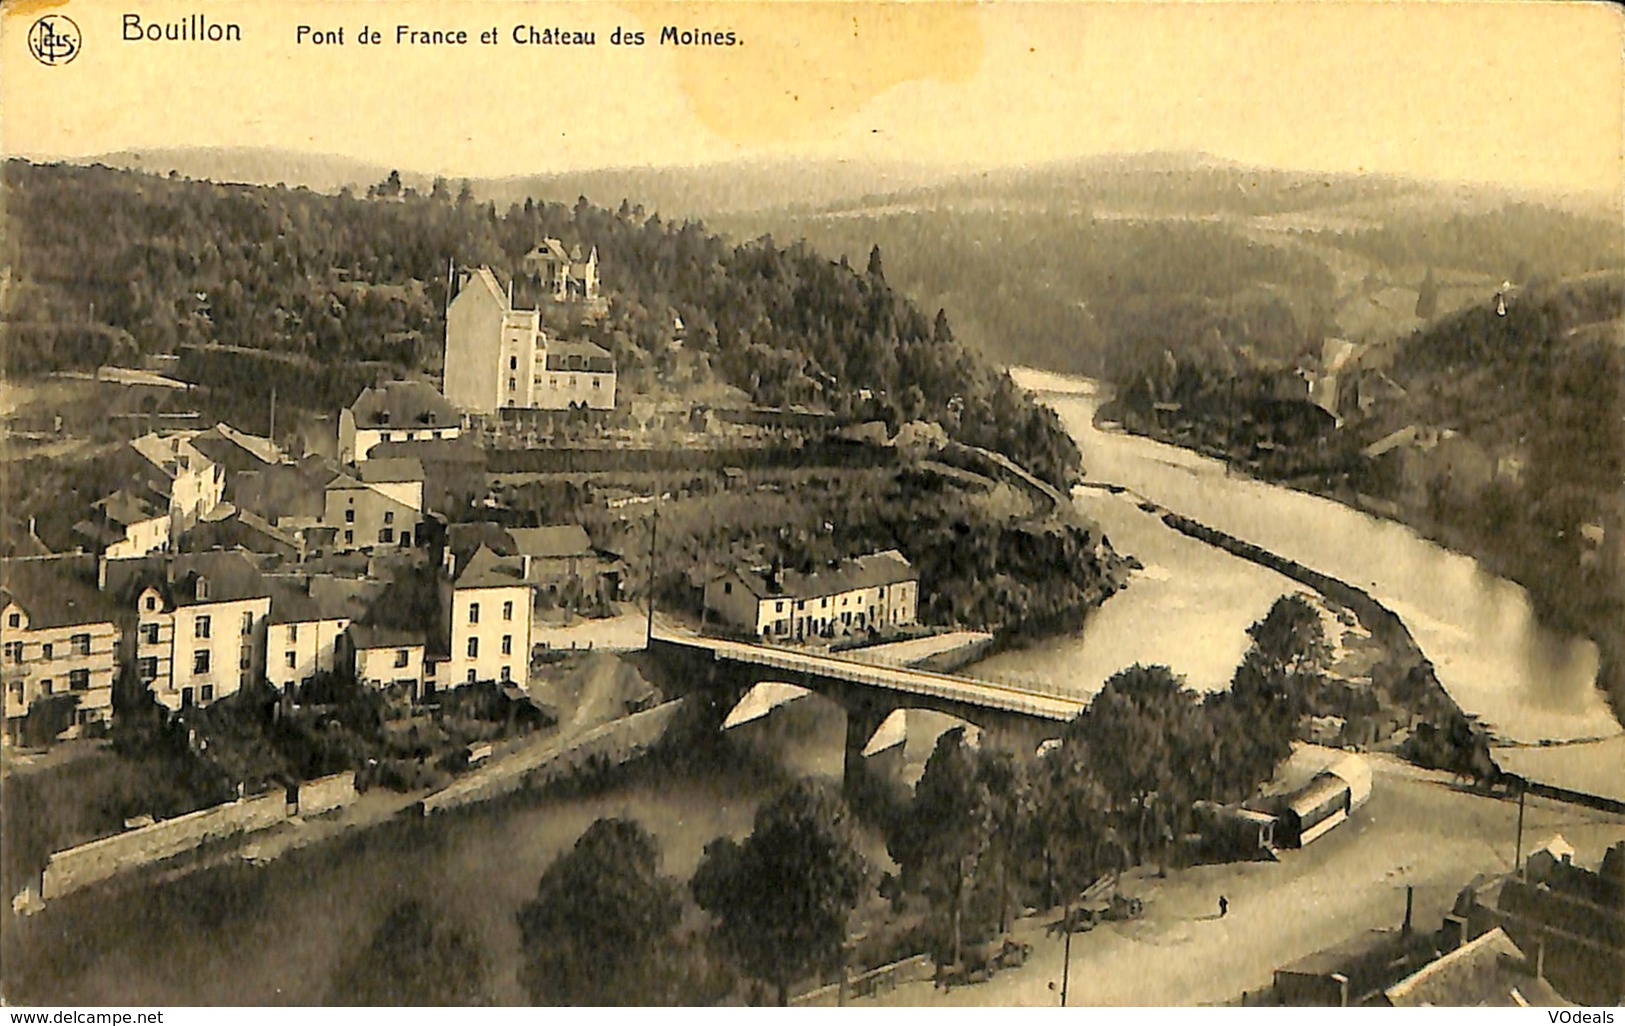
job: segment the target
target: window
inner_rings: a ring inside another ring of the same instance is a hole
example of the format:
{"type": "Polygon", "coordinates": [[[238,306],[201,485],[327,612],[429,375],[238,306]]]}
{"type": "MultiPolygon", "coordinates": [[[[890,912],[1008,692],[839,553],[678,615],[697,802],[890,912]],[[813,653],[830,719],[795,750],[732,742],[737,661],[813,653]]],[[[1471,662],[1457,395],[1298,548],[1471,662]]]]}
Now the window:
{"type": "Polygon", "coordinates": [[[467,671],[466,680],[469,683],[475,683],[477,679],[477,674],[475,669],[471,668],[467,671]]]}
{"type": "Polygon", "coordinates": [[[194,636],[198,638],[206,639],[211,637],[211,620],[210,616],[205,614],[197,616],[194,621],[194,636]]]}
{"type": "Polygon", "coordinates": [[[383,522],[386,524],[394,524],[394,511],[386,511],[383,516],[383,522]]]}
{"type": "Polygon", "coordinates": [[[70,689],[73,691],[84,691],[89,689],[90,685],[90,673],[88,669],[76,669],[70,672],[70,689]]]}
{"type": "Polygon", "coordinates": [[[158,661],[156,657],[142,657],[138,662],[138,675],[142,681],[152,681],[158,676],[158,661]]]}
{"type": "Polygon", "coordinates": [[[725,595],[731,595],[733,590],[732,587],[732,581],[728,582],[724,582],[724,587],[723,591],[725,595]]]}
{"type": "Polygon", "coordinates": [[[502,617],[504,621],[511,621],[513,617],[513,613],[514,605],[512,601],[504,601],[502,611],[502,617]]]}
{"type": "Polygon", "coordinates": [[[5,643],[5,655],[8,660],[14,663],[21,663],[23,660],[23,642],[19,641],[14,641],[5,643]]]}
{"type": "Polygon", "coordinates": [[[511,392],[516,391],[517,383],[516,378],[510,377],[508,380],[508,390],[511,392]]]}
{"type": "Polygon", "coordinates": [[[44,643],[42,646],[42,659],[49,660],[53,658],[53,643],[44,643]]]}
{"type": "Polygon", "coordinates": [[[443,435],[442,431],[436,430],[431,431],[431,437],[436,440],[442,439],[443,435]]]}
{"type": "Polygon", "coordinates": [[[479,623],[479,614],[480,610],[479,603],[475,602],[469,605],[468,610],[469,616],[467,621],[471,624],[475,624],[479,623]]]}
{"type": "Polygon", "coordinates": [[[10,686],[11,696],[15,702],[22,703],[24,695],[24,683],[21,681],[15,681],[10,686]]]}
{"type": "Polygon", "coordinates": [[[501,655],[512,655],[512,635],[503,635],[501,642],[501,655]]]}
{"type": "Polygon", "coordinates": [[[297,659],[295,651],[290,650],[285,653],[285,664],[287,668],[291,669],[296,667],[297,659]]]}
{"type": "Polygon", "coordinates": [[[252,611],[244,611],[242,618],[242,623],[241,634],[245,635],[250,635],[253,630],[253,615],[252,611]]]}
{"type": "Polygon", "coordinates": [[[601,388],[601,380],[595,376],[592,381],[592,388],[596,390],[601,388]]]}
{"type": "Polygon", "coordinates": [[[478,645],[479,639],[475,637],[468,638],[467,649],[467,656],[470,658],[478,658],[478,645]]]}
{"type": "Polygon", "coordinates": [[[196,651],[194,654],[193,675],[209,673],[210,669],[210,651],[205,649],[196,651]]]}
{"type": "Polygon", "coordinates": [[[346,530],[344,533],[344,541],[348,544],[354,541],[354,530],[346,530]]]}
{"type": "Polygon", "coordinates": [[[775,601],[775,612],[784,612],[784,601],[775,601]]]}
{"type": "Polygon", "coordinates": [[[142,641],[146,644],[158,644],[160,636],[160,623],[153,622],[141,625],[142,641]]]}
{"type": "Polygon", "coordinates": [[[392,544],[394,540],[394,532],[393,528],[384,527],[379,532],[378,539],[381,544],[392,544]]]}
{"type": "Polygon", "coordinates": [[[501,680],[506,682],[511,680],[511,667],[507,665],[501,666],[501,680]]]}
{"type": "Polygon", "coordinates": [[[510,356],[509,363],[510,370],[517,369],[518,363],[517,356],[510,356]]]}
{"type": "Polygon", "coordinates": [[[550,387],[556,390],[559,386],[559,377],[553,374],[550,378],[550,387]]]}
{"type": "Polygon", "coordinates": [[[296,643],[298,639],[298,628],[296,624],[288,625],[288,639],[290,643],[296,643]]]}
{"type": "Polygon", "coordinates": [[[89,633],[80,633],[72,636],[71,642],[73,650],[73,654],[79,656],[86,656],[90,654],[90,643],[91,639],[89,633]]]}
{"type": "Polygon", "coordinates": [[[156,610],[157,602],[155,597],[149,595],[145,600],[145,608],[148,612],[156,610]]]}
{"type": "Polygon", "coordinates": [[[19,613],[13,612],[8,616],[8,625],[12,628],[19,628],[21,623],[21,618],[19,613]]]}
{"type": "Polygon", "coordinates": [[[40,681],[40,694],[44,696],[52,695],[54,691],[54,684],[52,680],[48,678],[40,681]]]}
{"type": "Polygon", "coordinates": [[[396,651],[394,663],[395,668],[400,669],[409,666],[409,650],[403,648],[396,651]]]}
{"type": "Polygon", "coordinates": [[[344,517],[345,524],[354,524],[356,517],[355,509],[351,508],[345,510],[344,517]]]}
{"type": "Polygon", "coordinates": [[[575,375],[570,375],[568,382],[569,387],[574,388],[577,383],[575,375]]]}
{"type": "Polygon", "coordinates": [[[240,648],[239,668],[245,670],[250,667],[251,659],[251,650],[247,647],[240,648]]]}
{"type": "Polygon", "coordinates": [[[214,689],[213,685],[201,685],[200,692],[200,701],[205,702],[209,702],[213,700],[214,696],[214,689]]]}

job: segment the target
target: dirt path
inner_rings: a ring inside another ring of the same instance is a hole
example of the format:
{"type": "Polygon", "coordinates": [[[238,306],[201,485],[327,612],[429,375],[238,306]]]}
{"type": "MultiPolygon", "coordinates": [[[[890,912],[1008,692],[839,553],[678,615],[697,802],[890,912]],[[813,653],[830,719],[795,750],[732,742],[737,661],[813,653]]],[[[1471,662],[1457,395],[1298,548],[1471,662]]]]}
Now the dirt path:
{"type": "MultiPolygon", "coordinates": [[[[1504,872],[1513,865],[1517,809],[1514,803],[1455,792],[1435,774],[1379,759],[1373,798],[1353,819],[1304,850],[1284,852],[1281,863],[1250,863],[1197,867],[1159,879],[1143,870],[1125,879],[1124,893],[1143,897],[1147,910],[1142,920],[1110,924],[1074,937],[1068,1004],[1162,1006],[1224,1003],[1270,983],[1275,967],[1373,928],[1396,928],[1403,920],[1406,884],[1416,887],[1416,928],[1433,931],[1459,891],[1475,874],[1504,872]],[[1229,915],[1217,918],[1217,900],[1222,893],[1230,900],[1229,915]]],[[[1034,946],[1028,965],[999,974],[987,983],[941,991],[928,982],[907,984],[877,999],[886,1005],[1052,1005],[1058,1003],[1062,942],[1043,933],[1054,914],[1022,920],[1015,932],[1034,946]]],[[[1595,865],[1606,846],[1625,837],[1625,818],[1553,802],[1529,801],[1523,850],[1559,831],[1577,848],[1577,860],[1595,865]]]]}

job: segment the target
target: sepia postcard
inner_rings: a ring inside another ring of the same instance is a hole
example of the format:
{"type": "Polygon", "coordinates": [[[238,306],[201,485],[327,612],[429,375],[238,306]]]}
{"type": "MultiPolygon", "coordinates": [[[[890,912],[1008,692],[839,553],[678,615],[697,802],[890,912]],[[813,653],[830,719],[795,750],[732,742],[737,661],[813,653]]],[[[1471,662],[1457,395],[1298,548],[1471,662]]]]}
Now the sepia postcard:
{"type": "Polygon", "coordinates": [[[0,898],[0,999],[13,1023],[183,1024],[284,1006],[634,1006],[948,1009],[967,1006],[1272,1008],[1550,1006],[1550,1022],[1612,1023],[1625,982],[1625,15],[1604,2],[820,0],[5,0],[0,5],[0,898]]]}

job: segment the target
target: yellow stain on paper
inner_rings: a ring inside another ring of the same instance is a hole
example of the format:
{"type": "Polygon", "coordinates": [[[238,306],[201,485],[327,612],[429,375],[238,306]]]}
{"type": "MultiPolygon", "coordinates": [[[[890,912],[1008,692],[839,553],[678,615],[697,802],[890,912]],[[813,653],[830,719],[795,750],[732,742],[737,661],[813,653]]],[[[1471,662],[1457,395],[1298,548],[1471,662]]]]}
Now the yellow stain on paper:
{"type": "Polygon", "coordinates": [[[623,9],[642,23],[646,45],[671,56],[678,84],[699,121],[707,128],[736,143],[746,145],[779,142],[826,132],[831,122],[846,120],[879,95],[906,82],[929,79],[952,83],[971,80],[982,66],[984,45],[977,4],[950,2],[917,3],[875,2],[735,3],[650,2],[629,4],[623,9]],[[735,32],[737,46],[660,45],[661,31],[668,26],[680,31],[735,32]]]}

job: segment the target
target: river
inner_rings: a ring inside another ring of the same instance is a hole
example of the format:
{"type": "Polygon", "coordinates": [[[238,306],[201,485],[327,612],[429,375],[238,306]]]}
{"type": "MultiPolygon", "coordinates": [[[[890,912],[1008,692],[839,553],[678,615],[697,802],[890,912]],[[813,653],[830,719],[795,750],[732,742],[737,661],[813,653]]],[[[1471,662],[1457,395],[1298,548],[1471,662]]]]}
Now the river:
{"type": "MultiPolygon", "coordinates": [[[[1089,481],[1116,484],[1179,513],[1366,590],[1404,620],[1444,686],[1463,710],[1478,717],[1501,743],[1511,746],[1608,738],[1604,745],[1571,746],[1566,754],[1508,747],[1508,759],[1537,776],[1563,776],[1570,786],[1617,791],[1625,786],[1625,735],[1595,683],[1599,654],[1592,640],[1552,630],[1538,620],[1525,590],[1485,571],[1472,559],[1428,541],[1404,525],[1374,517],[1333,501],[1228,472],[1222,462],[1154,440],[1095,427],[1094,417],[1103,396],[1092,380],[1017,369],[1012,376],[1054,408],[1084,454],[1089,481]]],[[[1084,634],[996,657],[968,671],[980,676],[1042,674],[1092,693],[1112,670],[1136,661],[1166,662],[1200,688],[1223,687],[1247,640],[1239,632],[1295,583],[1180,536],[1137,508],[1131,496],[1078,489],[1079,506],[1102,523],[1117,549],[1136,555],[1146,566],[1124,591],[1107,602],[1084,634]]]]}

